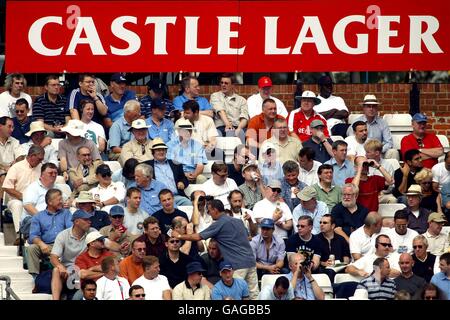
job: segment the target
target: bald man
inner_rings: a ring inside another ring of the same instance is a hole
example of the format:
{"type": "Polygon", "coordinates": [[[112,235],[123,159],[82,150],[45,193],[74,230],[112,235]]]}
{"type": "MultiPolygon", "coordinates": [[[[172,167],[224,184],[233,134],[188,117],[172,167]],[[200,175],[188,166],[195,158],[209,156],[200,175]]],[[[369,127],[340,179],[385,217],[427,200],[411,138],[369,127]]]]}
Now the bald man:
{"type": "Polygon", "coordinates": [[[411,295],[412,299],[416,300],[418,299],[423,287],[425,286],[426,282],[423,278],[418,276],[413,273],[412,268],[414,264],[414,261],[412,257],[409,253],[402,253],[399,258],[399,264],[401,271],[401,275],[394,279],[396,284],[397,290],[406,290],[411,295]]]}

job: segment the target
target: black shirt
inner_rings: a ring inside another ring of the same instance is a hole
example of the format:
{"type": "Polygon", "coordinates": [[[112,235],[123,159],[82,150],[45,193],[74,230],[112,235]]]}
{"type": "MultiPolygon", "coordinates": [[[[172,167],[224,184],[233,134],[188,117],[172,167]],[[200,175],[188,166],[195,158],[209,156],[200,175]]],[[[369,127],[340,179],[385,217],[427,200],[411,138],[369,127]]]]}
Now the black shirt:
{"type": "MultiPolygon", "coordinates": [[[[398,188],[401,184],[403,177],[403,173],[399,167],[394,173],[394,187],[392,191],[392,194],[397,198],[403,195],[402,193],[398,191],[398,188]]],[[[420,170],[413,174],[409,172],[407,180],[407,189],[413,184],[417,184],[414,179],[415,176],[420,170]]]]}
{"type": "Polygon", "coordinates": [[[436,258],[436,256],[432,254],[428,253],[427,252],[427,257],[425,261],[420,261],[415,255],[415,254],[412,255],[414,262],[413,268],[412,269],[414,274],[425,279],[429,283],[434,274],[434,266],[436,258]]]}
{"type": "Polygon", "coordinates": [[[228,172],[228,176],[229,178],[234,180],[239,187],[241,185],[246,182],[245,181],[244,177],[242,176],[242,172],[240,171],[236,171],[236,170],[233,163],[229,164],[227,164],[228,172]]]}
{"type": "Polygon", "coordinates": [[[169,257],[168,252],[166,252],[159,257],[160,267],[160,274],[166,276],[168,279],[169,285],[173,288],[178,284],[182,282],[187,279],[186,265],[192,261],[190,257],[179,251],[179,258],[177,262],[173,262],[169,257]]]}
{"type": "Polygon", "coordinates": [[[301,239],[298,233],[296,233],[289,237],[286,243],[286,252],[297,252],[301,253],[306,252],[310,252],[316,255],[322,256],[321,247],[321,243],[316,235],[312,235],[311,239],[308,241],[301,239]]]}
{"type": "Polygon", "coordinates": [[[412,297],[416,296],[421,293],[424,286],[425,286],[426,282],[423,278],[413,274],[413,276],[409,278],[405,278],[401,275],[394,279],[397,289],[397,291],[402,290],[406,290],[411,296],[412,297]]]}
{"type": "Polygon", "coordinates": [[[167,231],[171,228],[172,221],[174,218],[179,216],[185,218],[188,222],[189,220],[185,212],[175,208],[173,213],[169,214],[165,213],[163,209],[159,210],[152,215],[154,217],[158,219],[160,228],[162,233],[162,234],[166,235],[167,231]]]}
{"type": "Polygon", "coordinates": [[[332,209],[331,214],[334,219],[336,227],[341,227],[344,232],[349,236],[354,231],[363,225],[366,217],[369,212],[367,208],[357,203],[357,209],[354,213],[350,213],[348,209],[343,206],[342,203],[339,203],[332,209]]]}
{"type": "MultiPolygon", "coordinates": [[[[331,159],[331,156],[330,156],[322,142],[321,143],[317,143],[312,140],[312,138],[311,138],[306,141],[301,144],[303,144],[303,148],[308,147],[312,148],[314,150],[315,154],[314,160],[323,163],[331,159]]],[[[328,141],[332,146],[333,141],[329,138],[328,137],[328,141]]]]}
{"type": "Polygon", "coordinates": [[[91,227],[96,229],[99,230],[102,228],[111,224],[110,221],[109,214],[104,211],[95,210],[94,213],[94,214],[90,219],[91,223],[91,227]]]}
{"type": "Polygon", "coordinates": [[[345,257],[351,257],[349,249],[349,245],[345,239],[342,236],[335,233],[333,238],[330,242],[326,239],[322,233],[316,235],[321,244],[321,258],[320,260],[324,262],[328,260],[330,254],[334,254],[336,260],[340,260],[342,263],[345,257]]]}

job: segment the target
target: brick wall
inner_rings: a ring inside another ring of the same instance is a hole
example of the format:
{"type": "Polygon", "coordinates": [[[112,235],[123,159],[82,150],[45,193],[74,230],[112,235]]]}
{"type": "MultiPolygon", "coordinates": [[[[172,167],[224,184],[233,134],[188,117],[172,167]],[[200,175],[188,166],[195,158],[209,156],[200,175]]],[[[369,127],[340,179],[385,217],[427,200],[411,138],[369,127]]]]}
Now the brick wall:
{"type": "MultiPolygon", "coordinates": [[[[359,104],[366,93],[375,94],[382,103],[379,109],[381,114],[388,113],[407,113],[409,109],[409,92],[412,86],[408,84],[336,84],[334,87],[334,94],[342,97],[345,101],[351,112],[360,112],[361,108],[359,104]]],[[[431,128],[435,133],[450,136],[450,84],[419,84],[421,111],[427,114],[430,119],[429,123],[431,128]]],[[[293,93],[295,90],[295,85],[275,85],[273,89],[273,95],[282,100],[290,111],[293,105],[293,93]]],[[[257,91],[257,87],[253,85],[237,85],[237,91],[246,98],[257,91]]],[[[208,98],[209,94],[218,90],[218,86],[202,86],[202,94],[208,98]]],[[[42,93],[43,88],[37,87],[29,87],[26,91],[34,97],[42,93]]],[[[139,97],[146,94],[147,87],[143,86],[129,88],[136,91],[139,97]]],[[[169,90],[172,97],[178,94],[179,86],[170,86],[169,90]]],[[[304,85],[304,90],[308,90],[317,91],[317,85],[304,85]]]]}

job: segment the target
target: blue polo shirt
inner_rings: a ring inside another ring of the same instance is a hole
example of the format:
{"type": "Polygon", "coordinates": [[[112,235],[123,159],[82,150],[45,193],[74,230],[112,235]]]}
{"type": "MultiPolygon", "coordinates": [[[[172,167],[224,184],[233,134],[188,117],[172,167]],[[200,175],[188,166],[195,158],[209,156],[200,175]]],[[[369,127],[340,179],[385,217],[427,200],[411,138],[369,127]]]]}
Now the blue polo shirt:
{"type": "Polygon", "coordinates": [[[48,244],[52,244],[55,240],[57,235],[62,231],[73,226],[71,219],[72,215],[68,209],[62,209],[53,214],[46,209],[39,212],[31,218],[31,223],[30,230],[29,243],[32,244],[35,238],[40,238],[44,243],[48,244]]]}
{"type": "MultiPolygon", "coordinates": [[[[314,292],[311,285],[310,281],[305,278],[307,277],[303,277],[301,280],[297,278],[296,286],[294,289],[294,294],[295,298],[300,298],[306,300],[316,300],[314,292]]],[[[291,282],[293,275],[292,271],[290,273],[285,275],[288,279],[291,282]]]]}
{"type": "Polygon", "coordinates": [[[350,177],[354,177],[355,173],[354,165],[347,159],[343,162],[342,166],[339,166],[336,161],[335,158],[331,158],[331,159],[325,162],[325,164],[329,164],[333,166],[333,185],[338,186],[342,186],[345,184],[345,180],[350,177]]]}
{"type": "Polygon", "coordinates": [[[123,110],[125,103],[129,100],[137,100],[135,92],[130,90],[125,90],[124,93],[121,98],[120,101],[115,100],[112,96],[111,94],[105,97],[105,101],[108,108],[107,116],[106,117],[111,119],[113,122],[117,120],[124,115],[124,110],[123,110]]]}
{"type": "Polygon", "coordinates": [[[450,300],[450,280],[446,275],[445,273],[441,272],[435,274],[432,278],[430,282],[435,285],[439,289],[440,293],[440,298],[446,300],[450,300]]]}
{"type": "Polygon", "coordinates": [[[215,284],[212,290],[211,295],[211,300],[223,300],[227,297],[232,297],[233,300],[241,300],[249,297],[249,292],[247,283],[243,279],[237,278],[233,278],[233,282],[231,286],[228,286],[221,280],[215,284]]]}
{"type": "Polygon", "coordinates": [[[168,142],[168,149],[167,158],[174,161],[183,164],[183,172],[191,172],[195,171],[197,163],[207,164],[208,162],[206,155],[205,150],[202,144],[196,140],[192,139],[189,140],[187,146],[183,147],[181,143],[177,137],[168,142]]]}
{"type": "MultiPolygon", "coordinates": [[[[183,111],[183,106],[184,102],[191,100],[183,94],[179,96],[178,96],[173,100],[173,104],[175,109],[181,111],[183,111]]],[[[211,110],[212,108],[207,99],[203,97],[199,96],[198,96],[193,99],[199,104],[200,110],[201,111],[207,110],[211,110]]]]}
{"type": "Polygon", "coordinates": [[[111,127],[109,132],[109,136],[108,145],[110,150],[114,147],[121,147],[127,142],[131,140],[131,133],[132,132],[128,131],[131,127],[127,122],[123,116],[122,117],[115,121],[111,127]]]}
{"type": "Polygon", "coordinates": [[[159,199],[159,193],[162,189],[166,189],[167,186],[160,182],[156,180],[152,179],[149,186],[145,188],[136,185],[136,183],[131,184],[130,187],[138,187],[141,192],[141,199],[140,208],[151,215],[158,211],[162,209],[162,206],[159,199]]]}
{"type": "Polygon", "coordinates": [[[149,126],[148,131],[148,135],[151,140],[155,139],[156,137],[160,137],[166,144],[170,141],[174,133],[174,126],[173,122],[169,120],[164,118],[160,123],[159,126],[155,123],[151,117],[147,119],[146,120],[146,124],[149,126]]]}
{"type": "Polygon", "coordinates": [[[19,140],[20,144],[27,143],[30,139],[31,138],[25,135],[25,134],[30,131],[30,125],[32,121],[32,117],[28,117],[27,121],[23,124],[19,122],[19,121],[15,116],[13,119],[14,127],[14,129],[11,135],[18,140],[19,140]]]}

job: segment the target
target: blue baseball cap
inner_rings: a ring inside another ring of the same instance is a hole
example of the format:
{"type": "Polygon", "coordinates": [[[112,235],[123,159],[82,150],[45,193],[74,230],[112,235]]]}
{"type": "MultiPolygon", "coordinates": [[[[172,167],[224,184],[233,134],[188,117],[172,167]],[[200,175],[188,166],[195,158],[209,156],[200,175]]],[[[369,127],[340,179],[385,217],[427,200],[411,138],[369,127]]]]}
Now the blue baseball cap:
{"type": "Polygon", "coordinates": [[[260,227],[263,228],[269,228],[273,229],[274,227],[274,223],[273,219],[269,218],[265,218],[261,220],[260,227]]]}
{"type": "Polygon", "coordinates": [[[155,108],[164,109],[166,108],[166,104],[165,103],[162,99],[158,98],[156,98],[151,100],[151,109],[155,108]]]}
{"type": "Polygon", "coordinates": [[[204,272],[206,271],[203,267],[200,262],[196,261],[190,262],[192,263],[187,264],[186,268],[187,274],[191,274],[197,272],[204,272]]]}
{"type": "Polygon", "coordinates": [[[86,212],[80,209],[78,210],[77,210],[73,213],[71,221],[75,221],[77,219],[90,219],[92,216],[86,212]]]}
{"type": "Polygon", "coordinates": [[[219,267],[220,272],[222,272],[224,270],[233,270],[233,268],[231,264],[231,263],[228,262],[224,260],[220,262],[219,267]]]}
{"type": "Polygon", "coordinates": [[[126,83],[127,81],[127,80],[123,74],[121,73],[114,73],[111,77],[111,81],[118,83],[126,83]]]}
{"type": "Polygon", "coordinates": [[[113,206],[110,210],[109,214],[111,215],[109,216],[124,216],[124,208],[122,206],[117,205],[113,206]]]}
{"type": "Polygon", "coordinates": [[[420,113],[416,113],[412,118],[413,121],[418,122],[427,122],[427,116],[423,115],[425,114],[420,113]]]}

